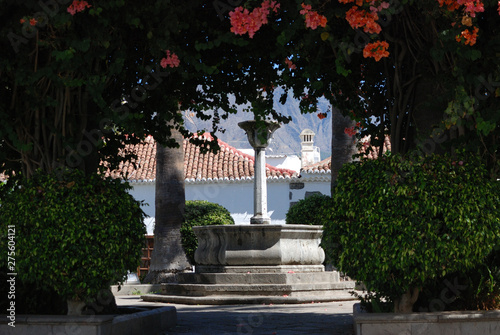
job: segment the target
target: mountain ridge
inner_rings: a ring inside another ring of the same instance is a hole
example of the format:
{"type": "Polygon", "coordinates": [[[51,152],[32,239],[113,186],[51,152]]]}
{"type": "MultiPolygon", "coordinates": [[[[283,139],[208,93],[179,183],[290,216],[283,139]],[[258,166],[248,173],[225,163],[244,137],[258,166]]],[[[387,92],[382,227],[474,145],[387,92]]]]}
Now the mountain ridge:
{"type": "MultiPolygon", "coordinates": [[[[317,113],[301,114],[299,106],[299,101],[293,98],[289,95],[285,104],[280,104],[279,99],[283,90],[278,89],[275,91],[274,106],[275,111],[283,115],[292,117],[292,120],[287,124],[281,124],[281,126],[274,134],[273,139],[266,151],[268,155],[297,155],[300,157],[301,152],[300,133],[305,129],[310,129],[316,134],[314,138],[314,145],[320,148],[321,156],[321,160],[331,156],[331,115],[327,112],[331,109],[329,103],[324,99],[319,101],[317,113]],[[327,113],[327,117],[323,119],[318,118],[318,113],[327,113]]],[[[237,106],[237,114],[232,114],[225,120],[220,120],[220,127],[224,131],[216,134],[221,140],[238,149],[252,149],[244,132],[237,123],[253,119],[253,115],[243,110],[245,106],[237,106]]],[[[191,117],[185,119],[187,129],[192,131],[211,129],[211,122],[203,121],[191,117]]]]}

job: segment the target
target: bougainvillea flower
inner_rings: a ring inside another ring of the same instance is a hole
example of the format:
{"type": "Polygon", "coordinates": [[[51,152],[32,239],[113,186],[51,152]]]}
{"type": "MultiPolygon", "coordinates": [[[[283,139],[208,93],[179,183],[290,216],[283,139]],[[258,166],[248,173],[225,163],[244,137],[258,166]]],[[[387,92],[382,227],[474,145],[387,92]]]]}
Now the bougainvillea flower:
{"type": "Polygon", "coordinates": [[[479,29],[478,27],[474,27],[472,31],[472,33],[469,29],[465,29],[465,30],[461,32],[461,35],[457,35],[456,38],[457,42],[461,42],[463,38],[464,39],[464,44],[472,46],[476,43],[477,36],[479,29]]]}
{"type": "Polygon", "coordinates": [[[376,22],[379,18],[376,13],[369,12],[356,6],[354,6],[346,12],[346,19],[352,28],[355,29],[362,28],[364,32],[372,34],[379,34],[381,31],[381,26],[376,22]]]}
{"type": "Polygon", "coordinates": [[[368,43],[365,47],[363,51],[363,55],[365,58],[372,57],[378,62],[381,58],[390,56],[389,55],[389,51],[388,53],[387,49],[390,45],[385,41],[377,41],[372,43],[368,43]]]}
{"type": "Polygon", "coordinates": [[[472,17],[476,17],[476,13],[484,12],[484,5],[482,0],[437,0],[440,6],[441,7],[446,6],[449,11],[454,11],[458,9],[462,6],[464,6],[464,12],[472,17]]]}
{"type": "Polygon", "coordinates": [[[171,53],[170,50],[166,50],[166,57],[161,59],[160,64],[160,66],[163,68],[167,68],[169,65],[171,68],[178,67],[180,63],[180,61],[178,57],[175,53],[171,53]]]}
{"type": "Polygon", "coordinates": [[[307,5],[303,3],[301,5],[303,9],[300,12],[303,16],[304,14],[305,18],[306,27],[315,30],[318,26],[325,27],[326,27],[327,22],[327,18],[324,16],[319,14],[315,11],[310,10],[312,9],[311,5],[307,5]]]}
{"type": "Polygon", "coordinates": [[[261,6],[254,9],[250,12],[249,10],[242,7],[238,7],[229,13],[231,25],[231,32],[232,32],[238,35],[242,35],[248,33],[251,39],[255,34],[261,27],[263,25],[268,23],[268,16],[272,10],[275,14],[280,6],[280,4],[275,1],[266,0],[262,2],[261,6]]]}
{"type": "Polygon", "coordinates": [[[81,12],[88,8],[92,7],[93,6],[89,5],[87,1],[83,0],[84,1],[74,0],[71,5],[67,8],[68,14],[69,12],[72,16],[79,12],[81,12]]]}
{"type": "Polygon", "coordinates": [[[348,135],[350,137],[354,136],[357,132],[357,131],[354,126],[352,127],[346,128],[344,129],[344,133],[348,135]]]}
{"type": "Polygon", "coordinates": [[[296,65],[289,59],[287,58],[286,57],[285,62],[289,69],[294,70],[296,69],[296,65]]]}

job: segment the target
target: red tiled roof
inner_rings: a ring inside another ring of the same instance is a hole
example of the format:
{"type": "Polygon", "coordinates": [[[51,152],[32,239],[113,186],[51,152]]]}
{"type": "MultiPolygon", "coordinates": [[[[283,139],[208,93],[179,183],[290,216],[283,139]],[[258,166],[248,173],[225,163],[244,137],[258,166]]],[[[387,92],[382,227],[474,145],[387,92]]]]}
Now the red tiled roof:
{"type": "MultiPolygon", "coordinates": [[[[251,179],[254,175],[254,160],[253,156],[247,155],[222,141],[218,140],[220,150],[217,154],[209,153],[202,154],[199,147],[191,143],[186,138],[183,143],[184,151],[184,166],[185,178],[187,182],[200,181],[223,180],[240,180],[251,179]]],[[[156,143],[152,136],[148,136],[141,144],[135,145],[128,148],[137,154],[136,167],[130,162],[121,164],[118,170],[112,173],[113,176],[126,175],[128,180],[132,182],[141,182],[154,181],[156,176],[156,143]]],[[[267,178],[277,179],[290,178],[297,174],[292,170],[277,168],[266,164],[266,170],[267,178]]],[[[212,139],[209,134],[202,135],[207,139],[212,139]]]]}
{"type": "MultiPolygon", "coordinates": [[[[331,172],[331,156],[321,161],[302,168],[302,171],[313,173],[327,173],[331,172]]],[[[363,156],[369,159],[377,159],[379,155],[379,147],[372,147],[372,150],[368,153],[363,156]]],[[[363,144],[359,152],[361,153],[365,153],[370,145],[370,138],[366,138],[361,140],[363,144]]],[[[384,140],[383,149],[383,153],[391,150],[390,138],[387,135],[384,140]]]]}
{"type": "Polygon", "coordinates": [[[330,172],[331,170],[331,157],[329,157],[317,163],[312,164],[302,168],[303,171],[310,172],[330,172]]]}
{"type": "MultiPolygon", "coordinates": [[[[380,147],[377,147],[371,146],[372,150],[367,154],[363,156],[369,159],[376,159],[379,157],[379,153],[380,147]]],[[[391,145],[390,138],[389,136],[385,136],[383,146],[383,154],[391,150],[391,145]]],[[[370,147],[370,137],[360,140],[363,144],[362,149],[361,147],[360,153],[365,153],[368,147],[370,147]]]]}

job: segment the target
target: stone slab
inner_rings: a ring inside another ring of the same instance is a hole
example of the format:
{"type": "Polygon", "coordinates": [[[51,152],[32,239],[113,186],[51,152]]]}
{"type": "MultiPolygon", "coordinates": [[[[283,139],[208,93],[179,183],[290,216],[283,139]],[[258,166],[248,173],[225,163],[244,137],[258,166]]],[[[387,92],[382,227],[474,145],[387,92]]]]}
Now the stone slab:
{"type": "Polygon", "coordinates": [[[180,284],[248,284],[252,285],[265,284],[289,284],[312,283],[336,283],[340,282],[340,276],[338,272],[313,272],[299,273],[291,272],[289,273],[179,273],[177,279],[180,284]]]}
{"type": "Polygon", "coordinates": [[[140,312],[122,315],[59,316],[47,315],[22,315],[16,316],[15,328],[8,325],[8,320],[5,315],[0,317],[0,334],[5,335],[62,335],[66,334],[71,335],[77,334],[82,335],[125,335],[148,334],[162,334],[168,329],[175,326],[176,322],[176,311],[175,307],[168,306],[152,309],[148,309],[140,312]]]}
{"type": "Polygon", "coordinates": [[[365,313],[360,310],[360,304],[355,304],[353,308],[354,314],[354,327],[356,335],[380,335],[393,334],[416,335],[480,335],[496,335],[500,334],[500,310],[490,311],[465,311],[443,312],[421,313],[399,314],[391,313],[365,313]]]}
{"type": "Polygon", "coordinates": [[[249,265],[243,266],[236,266],[214,265],[198,265],[194,268],[196,273],[263,273],[279,273],[302,272],[324,272],[326,268],[322,265],[286,265],[264,266],[253,266],[249,265]]]}
{"type": "Polygon", "coordinates": [[[204,296],[215,295],[251,295],[274,296],[279,296],[284,295],[295,296],[307,294],[312,295],[329,294],[329,291],[336,290],[354,290],[354,282],[338,282],[336,283],[316,283],[294,284],[261,284],[257,285],[243,284],[175,284],[171,283],[163,284],[161,294],[166,295],[204,296]]]}
{"type": "Polygon", "coordinates": [[[161,288],[161,284],[132,284],[130,285],[121,285],[120,287],[117,285],[112,285],[111,288],[112,293],[116,296],[127,295],[139,295],[160,292],[161,288]]]}
{"type": "Polygon", "coordinates": [[[157,294],[140,296],[146,302],[156,302],[191,305],[237,305],[246,304],[251,305],[274,304],[298,304],[322,302],[347,301],[359,300],[346,291],[339,290],[337,291],[331,291],[328,295],[319,293],[320,294],[312,294],[301,296],[264,296],[254,295],[250,296],[234,295],[193,296],[163,295],[157,294]]]}

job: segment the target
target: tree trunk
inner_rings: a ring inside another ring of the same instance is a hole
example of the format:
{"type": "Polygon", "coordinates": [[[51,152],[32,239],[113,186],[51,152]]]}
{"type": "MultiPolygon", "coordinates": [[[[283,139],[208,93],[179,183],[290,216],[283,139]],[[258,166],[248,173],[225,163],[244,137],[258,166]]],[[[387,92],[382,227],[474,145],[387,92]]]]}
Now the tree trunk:
{"type": "Polygon", "coordinates": [[[394,302],[394,312],[397,313],[403,313],[407,314],[413,312],[413,306],[416,301],[417,301],[419,294],[420,289],[418,288],[414,288],[413,290],[409,290],[406,292],[399,298],[394,302]]]}
{"type": "Polygon", "coordinates": [[[416,95],[415,111],[413,114],[413,121],[415,125],[417,146],[427,154],[440,154],[444,153],[440,144],[450,139],[448,134],[438,131],[438,127],[443,119],[444,111],[447,107],[446,103],[436,104],[437,100],[434,96],[443,94],[443,90],[439,85],[435,77],[429,76],[418,81],[416,88],[415,97],[416,95]],[[432,110],[427,101],[434,101],[432,110]]]}
{"type": "Polygon", "coordinates": [[[332,108],[332,142],[331,148],[332,152],[331,159],[331,192],[333,193],[339,171],[344,164],[352,161],[352,156],[357,153],[356,146],[356,141],[354,137],[351,137],[344,132],[345,128],[353,127],[355,123],[351,118],[343,116],[339,110],[332,108]]]}
{"type": "Polygon", "coordinates": [[[180,148],[166,148],[158,144],[157,149],[155,202],[155,214],[154,247],[151,258],[150,270],[144,281],[148,283],[153,283],[172,282],[176,281],[176,274],[191,269],[191,266],[184,251],[181,241],[181,235],[180,231],[184,216],[185,201],[183,137],[177,130],[173,129],[172,135],[176,142],[180,144],[180,148]]]}

